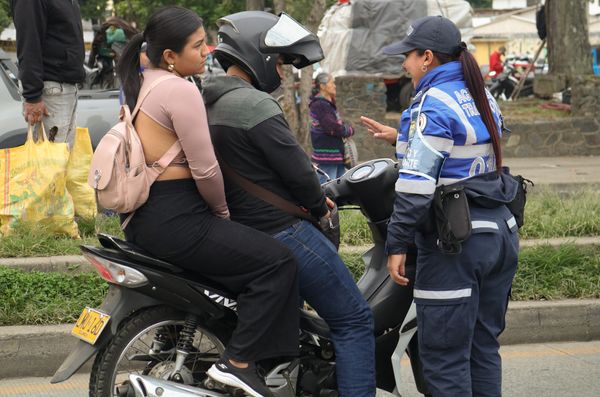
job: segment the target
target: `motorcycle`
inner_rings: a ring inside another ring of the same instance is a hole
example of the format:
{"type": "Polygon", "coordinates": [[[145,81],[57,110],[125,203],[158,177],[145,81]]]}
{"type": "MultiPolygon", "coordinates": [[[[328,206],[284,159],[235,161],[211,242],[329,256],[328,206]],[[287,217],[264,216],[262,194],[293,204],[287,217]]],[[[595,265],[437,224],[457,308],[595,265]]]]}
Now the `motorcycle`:
{"type": "MultiPolygon", "coordinates": [[[[495,99],[501,99],[506,100],[510,99],[521,78],[522,78],[523,73],[513,66],[509,64],[505,64],[503,72],[499,75],[494,71],[490,72],[488,76],[492,78],[492,83],[489,89],[490,92],[495,99]]],[[[518,97],[527,97],[533,95],[533,83],[534,79],[533,75],[528,75],[525,79],[525,81],[519,93],[518,97]]]]}
{"type": "MultiPolygon", "coordinates": [[[[207,376],[206,371],[220,358],[236,324],[236,297],[218,285],[195,274],[153,257],[132,244],[102,233],[98,238],[102,247],[82,246],[83,254],[111,286],[100,308],[85,308],[71,333],[81,339],[51,379],[52,383],[62,382],[70,377],[86,362],[95,355],[90,377],[90,397],[222,397],[243,395],[242,391],[218,383],[207,376]]],[[[398,286],[389,276],[384,248],[388,221],[393,210],[394,186],[398,173],[398,164],[389,159],[376,159],[357,165],[341,177],[323,185],[326,194],[336,202],[340,209],[360,209],[368,221],[374,245],[363,256],[365,270],[357,285],[373,310],[375,326],[377,389],[397,395],[400,383],[400,361],[405,351],[409,356],[417,388],[423,395],[427,392],[418,355],[416,313],[411,288],[398,286]]],[[[260,363],[267,386],[279,397],[309,396],[337,396],[335,373],[335,355],[327,324],[313,311],[301,308],[300,333],[300,355],[290,361],[266,361],[260,363]]],[[[406,266],[407,277],[413,280],[416,268],[416,254],[409,251],[406,266]]]]}

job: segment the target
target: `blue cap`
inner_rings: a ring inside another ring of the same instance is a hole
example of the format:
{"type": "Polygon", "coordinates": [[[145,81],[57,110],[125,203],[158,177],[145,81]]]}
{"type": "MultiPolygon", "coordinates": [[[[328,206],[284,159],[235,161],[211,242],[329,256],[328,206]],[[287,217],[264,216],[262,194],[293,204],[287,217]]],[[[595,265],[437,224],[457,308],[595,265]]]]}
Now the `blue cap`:
{"type": "Polygon", "coordinates": [[[432,51],[452,55],[456,54],[464,47],[461,43],[461,33],[454,23],[450,20],[441,16],[428,16],[413,21],[407,30],[407,35],[402,41],[394,43],[383,48],[384,55],[398,55],[405,54],[416,49],[424,50],[428,49],[432,51]]]}

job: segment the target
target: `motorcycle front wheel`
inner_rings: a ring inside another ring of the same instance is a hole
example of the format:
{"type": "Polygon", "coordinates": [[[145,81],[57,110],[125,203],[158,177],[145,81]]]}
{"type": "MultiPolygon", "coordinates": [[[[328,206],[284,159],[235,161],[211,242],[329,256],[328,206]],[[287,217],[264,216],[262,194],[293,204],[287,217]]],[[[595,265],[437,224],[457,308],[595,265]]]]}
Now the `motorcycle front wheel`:
{"type": "MultiPolygon", "coordinates": [[[[129,374],[138,374],[151,376],[162,379],[169,379],[174,372],[176,349],[185,321],[185,314],[168,307],[156,307],[144,310],[125,320],[110,343],[98,352],[91,371],[89,389],[91,397],[115,397],[127,395],[127,383],[129,374]]],[[[224,339],[200,322],[196,327],[193,337],[191,350],[179,375],[179,381],[192,386],[199,385],[206,377],[206,372],[214,362],[218,360],[224,350],[224,339]]]]}

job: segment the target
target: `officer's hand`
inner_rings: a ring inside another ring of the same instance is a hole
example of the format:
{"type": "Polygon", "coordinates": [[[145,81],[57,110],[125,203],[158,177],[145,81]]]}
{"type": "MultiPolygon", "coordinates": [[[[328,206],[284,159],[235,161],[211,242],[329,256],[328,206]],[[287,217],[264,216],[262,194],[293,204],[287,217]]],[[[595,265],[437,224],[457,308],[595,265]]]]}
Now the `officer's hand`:
{"type": "Polygon", "coordinates": [[[35,103],[24,102],[23,107],[23,115],[25,119],[30,125],[34,125],[42,121],[43,117],[49,116],[49,114],[45,105],[43,101],[35,103]]]}
{"type": "Polygon", "coordinates": [[[393,254],[388,256],[387,266],[391,277],[394,281],[400,285],[405,286],[409,284],[409,279],[405,277],[405,270],[406,254],[393,254]]]}
{"type": "Polygon", "coordinates": [[[374,120],[364,116],[361,116],[361,121],[364,126],[367,127],[368,132],[372,134],[374,138],[379,139],[386,141],[392,145],[396,143],[397,139],[397,130],[391,127],[382,124],[374,120]]]}

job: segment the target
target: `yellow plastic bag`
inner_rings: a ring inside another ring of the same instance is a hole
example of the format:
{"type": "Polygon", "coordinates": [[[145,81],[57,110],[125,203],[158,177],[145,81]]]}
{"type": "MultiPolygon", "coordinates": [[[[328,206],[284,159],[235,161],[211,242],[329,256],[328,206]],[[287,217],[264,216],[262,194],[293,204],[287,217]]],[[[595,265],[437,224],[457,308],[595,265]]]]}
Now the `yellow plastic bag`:
{"type": "Polygon", "coordinates": [[[87,180],[93,151],[89,134],[88,128],[79,128],[78,126],[70,154],[66,172],[67,181],[66,183],[67,189],[71,196],[74,204],[75,215],[83,218],[90,219],[96,218],[97,210],[96,199],[94,190],[89,186],[87,180]]]}
{"type": "Polygon", "coordinates": [[[18,147],[0,150],[0,234],[5,235],[9,234],[19,221],[39,226],[49,233],[65,235],[78,238],[78,227],[74,220],[74,208],[72,199],[66,188],[66,170],[69,157],[68,143],[50,143],[42,126],[38,141],[34,143],[33,134],[33,128],[30,126],[25,144],[18,147]]]}

